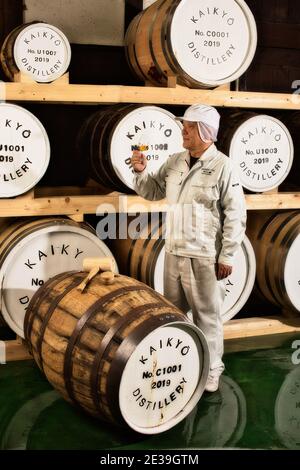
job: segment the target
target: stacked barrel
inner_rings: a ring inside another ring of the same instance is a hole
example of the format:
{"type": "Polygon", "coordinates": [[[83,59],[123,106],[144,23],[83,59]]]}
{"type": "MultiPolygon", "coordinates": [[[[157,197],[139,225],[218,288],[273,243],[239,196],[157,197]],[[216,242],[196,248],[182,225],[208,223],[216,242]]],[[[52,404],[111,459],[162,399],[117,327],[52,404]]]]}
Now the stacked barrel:
{"type": "Polygon", "coordinates": [[[243,74],[249,66],[256,50],[257,36],[255,21],[251,12],[244,0],[227,0],[223,7],[217,8],[206,0],[199,3],[192,0],[158,0],[134,18],[127,31],[125,40],[128,60],[133,70],[141,80],[151,81],[154,85],[166,85],[169,76],[176,76],[179,84],[194,88],[209,88],[233,81],[243,74]]]}
{"type": "Polygon", "coordinates": [[[25,109],[15,105],[6,103],[0,103],[0,133],[1,137],[0,150],[0,165],[1,169],[0,190],[0,197],[13,197],[24,193],[33,188],[46,172],[49,163],[50,155],[50,146],[48,137],[45,129],[39,120],[31,113],[25,109]]]}
{"type": "Polygon", "coordinates": [[[33,22],[33,23],[21,25],[14,29],[6,38],[2,46],[1,53],[1,64],[6,76],[9,80],[14,81],[17,74],[22,73],[29,77],[34,81],[44,83],[51,82],[61,77],[67,70],[69,66],[71,58],[71,50],[69,42],[64,33],[54,26],[40,22],[33,22]]]}
{"type": "MultiPolygon", "coordinates": [[[[0,197],[11,197],[21,195],[34,187],[44,176],[48,168],[50,157],[50,145],[46,130],[37,117],[27,110],[12,104],[0,103],[0,128],[1,132],[0,155],[1,176],[0,185],[0,197]]],[[[70,45],[65,35],[56,27],[45,23],[33,22],[33,23],[21,25],[14,29],[6,38],[2,46],[0,57],[2,68],[7,78],[12,81],[20,80],[22,73],[28,79],[39,82],[51,82],[61,77],[68,69],[71,57],[70,45]]]]}
{"type": "Polygon", "coordinates": [[[219,148],[235,162],[239,170],[241,182],[244,188],[252,192],[262,192],[269,191],[279,186],[288,176],[292,167],[294,158],[294,149],[292,137],[288,129],[281,120],[269,115],[238,111],[234,112],[226,113],[223,117],[221,128],[219,134],[219,148]]]}
{"type": "Polygon", "coordinates": [[[133,170],[131,164],[132,147],[143,145],[147,148],[146,155],[150,172],[156,172],[171,154],[182,151],[181,124],[174,119],[174,115],[165,109],[154,106],[126,105],[117,105],[96,112],[84,123],[78,138],[78,146],[81,157],[89,162],[90,176],[103,186],[126,193],[133,192],[133,170]]]}
{"type": "Polygon", "coordinates": [[[65,271],[72,271],[81,269],[84,258],[95,257],[112,257],[111,253],[104,243],[98,238],[94,229],[86,223],[78,223],[66,218],[52,218],[23,218],[16,221],[8,219],[1,221],[0,250],[1,313],[7,323],[19,336],[24,337],[24,317],[33,294],[51,278],[65,271]]]}

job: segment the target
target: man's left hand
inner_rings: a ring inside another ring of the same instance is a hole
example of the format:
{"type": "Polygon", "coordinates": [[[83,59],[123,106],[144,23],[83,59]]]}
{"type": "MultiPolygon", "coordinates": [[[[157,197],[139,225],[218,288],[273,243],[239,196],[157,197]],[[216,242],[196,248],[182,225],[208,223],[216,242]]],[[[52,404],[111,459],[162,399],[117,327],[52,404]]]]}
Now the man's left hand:
{"type": "Polygon", "coordinates": [[[217,280],[221,280],[226,278],[232,274],[232,266],[226,265],[219,263],[217,263],[216,268],[217,280]]]}

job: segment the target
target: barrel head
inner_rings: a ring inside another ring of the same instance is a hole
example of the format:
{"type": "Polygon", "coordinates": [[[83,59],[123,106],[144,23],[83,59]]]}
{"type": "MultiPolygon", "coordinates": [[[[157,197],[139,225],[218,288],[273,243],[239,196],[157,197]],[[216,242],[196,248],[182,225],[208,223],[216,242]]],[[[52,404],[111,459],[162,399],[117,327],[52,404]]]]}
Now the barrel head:
{"type": "Polygon", "coordinates": [[[165,109],[153,106],[140,106],[130,112],[123,115],[113,130],[111,138],[110,153],[111,163],[116,174],[121,181],[129,188],[133,190],[133,180],[134,176],[130,161],[132,153],[132,146],[140,148],[141,146],[148,149],[143,151],[147,159],[148,169],[149,173],[155,173],[167,159],[170,155],[183,150],[182,143],[181,126],[178,122],[174,120],[174,115],[165,109]]]}
{"type": "Polygon", "coordinates": [[[156,329],[145,337],[137,346],[127,363],[122,376],[119,392],[120,409],[124,419],[131,428],[143,434],[156,434],[171,428],[186,417],[192,411],[203,393],[207,378],[209,365],[207,344],[201,331],[191,323],[175,322],[156,329]]]}
{"type": "Polygon", "coordinates": [[[33,23],[22,29],[15,40],[14,49],[14,59],[20,71],[29,76],[36,82],[51,82],[60,77],[67,71],[71,58],[71,50],[69,42],[64,33],[54,26],[44,23],[33,23]]]}
{"type": "Polygon", "coordinates": [[[262,115],[258,115],[245,121],[237,128],[232,137],[230,146],[229,155],[238,166],[240,178],[243,186],[247,189],[254,192],[261,192],[270,190],[279,186],[286,178],[291,168],[293,162],[294,150],[293,142],[290,134],[286,126],[280,121],[272,116],[262,115]]]}
{"type": "Polygon", "coordinates": [[[27,110],[17,105],[5,103],[0,103],[0,197],[13,197],[24,193],[34,187],[43,176],[47,169],[50,157],[50,143],[45,129],[39,120],[31,113],[27,110]]]}
{"type": "Polygon", "coordinates": [[[224,0],[218,7],[210,1],[205,0],[200,3],[196,0],[182,0],[175,9],[172,19],[170,20],[169,45],[174,62],[178,64],[181,72],[195,82],[206,85],[215,86],[230,82],[242,75],[249,66],[254,56],[257,42],[257,34],[255,20],[249,8],[243,0],[224,0]]]}

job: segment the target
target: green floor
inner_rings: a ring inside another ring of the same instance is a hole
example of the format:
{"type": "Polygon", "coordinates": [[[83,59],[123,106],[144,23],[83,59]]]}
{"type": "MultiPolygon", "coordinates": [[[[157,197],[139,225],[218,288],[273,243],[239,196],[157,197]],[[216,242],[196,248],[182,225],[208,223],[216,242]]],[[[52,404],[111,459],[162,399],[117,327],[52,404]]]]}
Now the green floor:
{"type": "Polygon", "coordinates": [[[171,430],[159,435],[148,437],[116,429],[82,414],[61,399],[51,387],[32,361],[10,363],[0,366],[0,449],[129,449],[216,448],[279,449],[283,448],[300,449],[300,364],[300,334],[265,337],[241,342],[233,341],[226,344],[227,351],[225,357],[226,371],[222,378],[219,391],[213,394],[204,394],[197,407],[188,418],[171,430]],[[292,348],[298,345],[298,350],[292,348]],[[249,350],[236,352],[241,349],[249,350]]]}

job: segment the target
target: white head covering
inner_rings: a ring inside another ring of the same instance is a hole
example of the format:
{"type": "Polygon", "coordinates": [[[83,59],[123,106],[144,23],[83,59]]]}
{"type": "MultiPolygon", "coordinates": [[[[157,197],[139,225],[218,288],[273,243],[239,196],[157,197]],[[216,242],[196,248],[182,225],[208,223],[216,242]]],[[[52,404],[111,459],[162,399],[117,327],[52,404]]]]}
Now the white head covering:
{"type": "Polygon", "coordinates": [[[205,142],[216,141],[219,128],[220,115],[216,109],[210,106],[199,104],[195,104],[186,109],[184,116],[175,118],[178,120],[185,121],[197,122],[199,132],[201,139],[205,142]]]}

